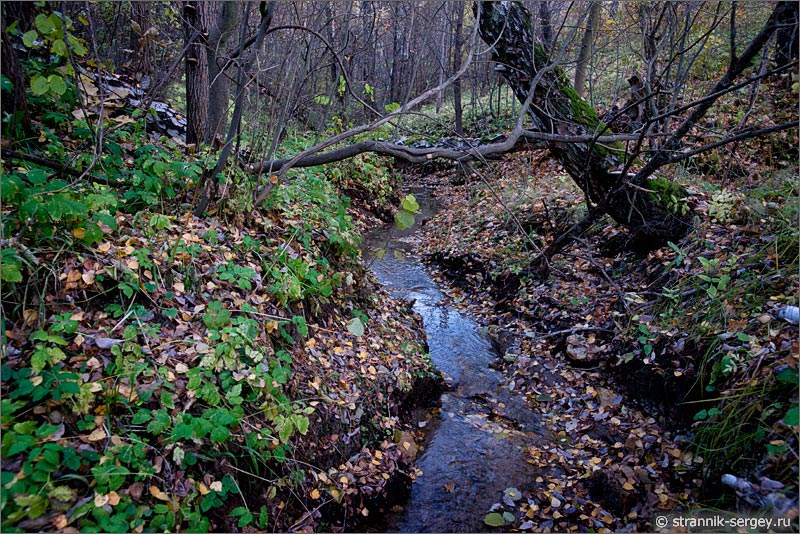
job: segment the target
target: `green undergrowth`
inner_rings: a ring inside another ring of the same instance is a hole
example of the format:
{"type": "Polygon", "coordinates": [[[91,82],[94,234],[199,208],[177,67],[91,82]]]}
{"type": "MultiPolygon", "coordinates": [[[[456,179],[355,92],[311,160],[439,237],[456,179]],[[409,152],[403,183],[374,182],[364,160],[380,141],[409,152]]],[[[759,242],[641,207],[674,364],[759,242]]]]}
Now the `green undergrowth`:
{"type": "Polygon", "coordinates": [[[781,319],[784,307],[798,305],[798,236],[797,175],[790,170],[775,171],[760,186],[739,193],[713,185],[708,193],[707,220],[695,236],[678,245],[672,243],[662,259],[663,270],[657,279],[661,296],[647,305],[635,323],[636,350],[624,358],[636,357],[660,367],[668,374],[682,375],[688,357],[696,378],[691,392],[685,391],[686,408],[693,413],[693,444],[698,454],[703,456],[709,486],[715,488],[721,474],[768,476],[796,489],[796,433],[798,422],[797,326],[781,319]]]}
{"type": "MultiPolygon", "coordinates": [[[[191,215],[193,192],[204,169],[213,167],[217,153],[184,154],[184,148],[163,138],[155,141],[146,133],[142,114],[122,106],[100,124],[97,117],[78,114],[75,77],[63,74],[65,99],[32,90],[30,103],[38,139],[26,139],[7,121],[16,150],[63,164],[74,154],[73,168],[87,171],[69,174],[22,160],[4,159],[2,177],[2,447],[2,531],[77,529],[88,532],[199,531],[241,529],[284,530],[303,517],[306,509],[325,503],[358,513],[363,509],[363,493],[352,472],[371,479],[370,492],[379,494],[400,465],[401,408],[420,379],[434,377],[418,332],[409,325],[408,310],[385,297],[377,298],[360,261],[360,238],[343,191],[357,191],[384,201],[394,195],[394,176],[383,160],[368,155],[328,169],[296,170],[287,183],[276,187],[263,206],[252,207],[252,191],[261,184],[232,165],[216,178],[225,193],[203,218],[191,215]],[[341,436],[347,436],[349,453],[378,458],[369,471],[341,456],[341,436]],[[98,130],[103,129],[102,145],[94,150],[98,130]]],[[[45,65],[27,65],[35,72],[58,72],[65,59],[56,55],[45,65]]],[[[53,81],[49,91],[59,94],[62,87],[53,81]]],[[[51,28],[41,21],[40,32],[51,28]]]]}

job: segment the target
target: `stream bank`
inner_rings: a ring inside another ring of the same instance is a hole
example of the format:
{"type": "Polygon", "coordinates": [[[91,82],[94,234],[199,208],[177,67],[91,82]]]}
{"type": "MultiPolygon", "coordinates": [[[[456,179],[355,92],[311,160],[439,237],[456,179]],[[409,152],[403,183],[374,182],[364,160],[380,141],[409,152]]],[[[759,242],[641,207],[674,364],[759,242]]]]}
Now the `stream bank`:
{"type": "MultiPolygon", "coordinates": [[[[411,187],[421,206],[422,229],[396,233],[387,240],[381,230],[367,237],[367,263],[394,297],[408,301],[423,320],[433,363],[444,373],[449,388],[441,397],[441,407],[417,422],[426,432],[409,497],[366,527],[373,531],[432,532],[478,532],[500,527],[534,531],[549,530],[647,530],[649,517],[663,504],[676,498],[659,463],[691,462],[655,420],[628,406],[597,370],[570,368],[561,358],[528,349],[532,347],[501,322],[502,315],[489,322],[478,306],[469,306],[462,288],[452,285],[453,279],[431,277],[417,255],[438,221],[453,214],[445,210],[437,215],[438,203],[428,187],[411,187]],[[477,310],[483,324],[471,314],[477,310]]],[[[475,258],[462,260],[456,270],[458,281],[468,288],[470,279],[481,278],[480,267],[475,258]]],[[[680,497],[688,501],[688,489],[680,497]]]]}
{"type": "MultiPolygon", "coordinates": [[[[531,257],[559,230],[582,215],[582,197],[556,162],[537,151],[480,167],[480,172],[454,182],[455,169],[445,169],[423,178],[445,207],[421,229],[416,249],[453,306],[476,317],[501,351],[493,366],[502,370],[508,388],[526,394],[543,427],[555,436],[555,443],[533,443],[527,448],[528,461],[542,467],[560,465],[564,476],[547,477],[521,489],[524,498],[517,504],[503,503],[500,509],[515,516],[504,520],[504,527],[531,531],[579,529],[650,530],[654,514],[687,512],[714,498],[724,509],[754,512],[747,500],[718,485],[723,472],[739,475],[759,467],[754,482],[772,476],[789,500],[796,494],[789,443],[797,443],[788,424],[792,405],[784,401],[796,397],[797,327],[780,321],[779,301],[796,292],[796,279],[776,279],[758,291],[774,296],[764,304],[751,304],[756,298],[746,293],[719,312],[717,302],[701,299],[712,292],[703,288],[693,255],[726,269],[758,242],[745,232],[730,237],[730,228],[707,224],[699,230],[707,242],[692,236],[671,248],[646,252],[625,250],[623,233],[615,224],[601,224],[552,261],[549,276],[535,276],[525,271],[531,257]],[[732,441],[747,439],[726,432],[747,431],[752,412],[745,403],[721,406],[733,418],[744,415],[742,426],[730,428],[711,417],[723,375],[711,358],[718,349],[763,355],[742,368],[766,376],[767,397],[780,412],[762,421],[783,452],[757,457],[749,464],[698,449],[704,432],[719,432],[732,441]],[[663,298],[661,288],[674,287],[686,295],[684,309],[663,298]],[[703,334],[698,328],[724,328],[720,337],[703,334]]],[[[761,273],[776,261],[762,258],[756,247],[751,267],[737,269],[736,291],[753,291],[742,285],[750,272],[761,273]]]]}

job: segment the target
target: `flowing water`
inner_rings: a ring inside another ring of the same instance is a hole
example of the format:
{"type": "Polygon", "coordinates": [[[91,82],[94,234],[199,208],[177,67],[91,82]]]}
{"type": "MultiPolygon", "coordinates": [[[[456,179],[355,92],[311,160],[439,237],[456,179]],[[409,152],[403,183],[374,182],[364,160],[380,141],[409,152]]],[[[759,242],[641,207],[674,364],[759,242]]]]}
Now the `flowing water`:
{"type": "MultiPolygon", "coordinates": [[[[505,488],[528,488],[537,474],[527,460],[524,448],[529,439],[542,436],[537,415],[526,406],[524,397],[508,390],[501,374],[488,366],[498,356],[482,327],[466,314],[452,306],[414,254],[412,230],[403,232],[386,230],[367,237],[367,261],[381,283],[396,298],[414,300],[413,308],[423,319],[432,360],[438,369],[443,372],[449,385],[448,391],[441,397],[441,409],[429,422],[423,451],[414,464],[424,473],[413,483],[409,500],[402,504],[402,510],[388,513],[375,528],[387,531],[412,532],[475,532],[488,530],[483,520],[491,505],[501,500],[505,488]],[[382,247],[386,253],[379,258],[375,251],[382,247]]],[[[416,220],[424,220],[437,210],[436,202],[425,189],[412,190],[422,208],[416,220]]]]}

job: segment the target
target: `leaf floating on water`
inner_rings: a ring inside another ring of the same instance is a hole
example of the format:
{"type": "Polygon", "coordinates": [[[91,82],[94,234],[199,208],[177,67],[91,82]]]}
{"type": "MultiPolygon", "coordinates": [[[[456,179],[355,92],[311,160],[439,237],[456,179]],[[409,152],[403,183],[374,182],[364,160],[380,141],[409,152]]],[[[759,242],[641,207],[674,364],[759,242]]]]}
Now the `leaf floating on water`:
{"type": "Polygon", "coordinates": [[[396,213],[394,217],[396,226],[400,230],[404,230],[410,228],[414,225],[414,217],[412,213],[405,210],[401,210],[396,213]]]}
{"type": "Polygon", "coordinates": [[[521,491],[514,487],[510,487],[505,489],[504,494],[505,497],[513,501],[517,501],[521,499],[521,491]]]}
{"type": "Polygon", "coordinates": [[[452,482],[447,482],[449,483],[445,483],[443,486],[446,491],[450,493],[454,492],[455,486],[456,485],[452,482]]]}
{"type": "Polygon", "coordinates": [[[412,213],[414,213],[419,210],[419,205],[414,195],[409,194],[402,200],[401,204],[402,208],[412,213]]]}
{"type": "Polygon", "coordinates": [[[501,514],[494,512],[489,514],[484,518],[484,523],[489,526],[496,527],[502,526],[505,524],[505,520],[501,514]]]}

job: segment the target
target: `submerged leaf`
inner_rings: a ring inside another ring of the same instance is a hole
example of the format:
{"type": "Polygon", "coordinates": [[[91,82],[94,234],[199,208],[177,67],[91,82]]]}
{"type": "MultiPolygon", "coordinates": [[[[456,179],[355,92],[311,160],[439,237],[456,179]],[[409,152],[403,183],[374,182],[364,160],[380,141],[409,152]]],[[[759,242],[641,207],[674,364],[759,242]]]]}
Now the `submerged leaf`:
{"type": "Polygon", "coordinates": [[[484,523],[489,526],[496,527],[502,526],[505,524],[505,520],[501,514],[494,512],[486,515],[484,519],[484,523]]]}

